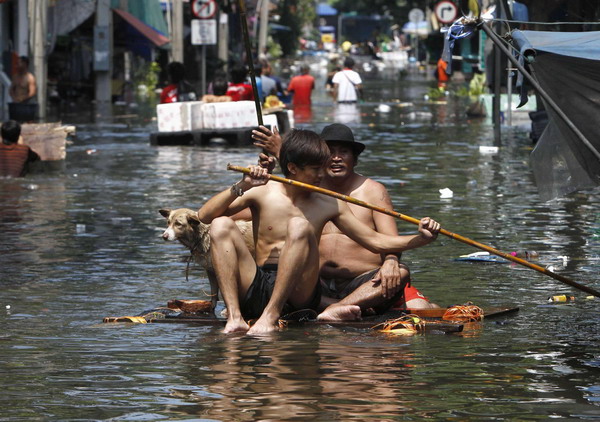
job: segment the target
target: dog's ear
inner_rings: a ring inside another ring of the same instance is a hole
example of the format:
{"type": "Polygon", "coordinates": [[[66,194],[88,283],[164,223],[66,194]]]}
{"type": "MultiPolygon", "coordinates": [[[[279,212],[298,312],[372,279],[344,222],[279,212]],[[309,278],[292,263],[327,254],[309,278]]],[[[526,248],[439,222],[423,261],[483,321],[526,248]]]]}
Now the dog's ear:
{"type": "Polygon", "coordinates": [[[163,217],[168,218],[171,212],[171,209],[160,209],[159,212],[163,217]]]}
{"type": "Polygon", "coordinates": [[[196,213],[192,213],[187,215],[187,219],[189,224],[193,226],[198,226],[200,223],[200,221],[196,213]]]}

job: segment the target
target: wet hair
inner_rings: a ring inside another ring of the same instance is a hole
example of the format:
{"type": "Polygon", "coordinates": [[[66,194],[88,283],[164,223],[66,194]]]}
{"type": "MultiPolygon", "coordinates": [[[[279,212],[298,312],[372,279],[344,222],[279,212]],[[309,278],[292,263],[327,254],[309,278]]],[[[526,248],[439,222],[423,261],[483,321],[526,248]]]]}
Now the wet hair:
{"type": "Polygon", "coordinates": [[[348,68],[352,68],[353,67],[355,63],[353,59],[351,57],[347,57],[344,61],[344,67],[348,68]]]}
{"type": "Polygon", "coordinates": [[[213,81],[212,87],[213,89],[213,94],[217,96],[221,96],[226,95],[226,93],[228,89],[228,83],[225,77],[216,77],[213,81]]]}
{"type": "Polygon", "coordinates": [[[168,65],[167,69],[170,79],[172,83],[177,84],[183,80],[185,75],[185,69],[184,65],[180,62],[172,62],[168,65]]]}
{"type": "Polygon", "coordinates": [[[5,144],[13,144],[18,142],[19,137],[21,133],[21,125],[17,121],[13,120],[9,120],[2,124],[0,131],[2,137],[5,144]]]}
{"type": "Polygon", "coordinates": [[[319,165],[324,166],[330,157],[330,151],[325,141],[316,133],[310,130],[292,129],[285,137],[280,152],[280,166],[285,176],[289,178],[290,172],[287,165],[292,162],[299,167],[303,167],[309,165],[319,165]]]}
{"type": "Polygon", "coordinates": [[[247,75],[247,71],[245,67],[241,66],[237,66],[231,69],[231,81],[232,83],[237,84],[245,82],[247,75]]]}

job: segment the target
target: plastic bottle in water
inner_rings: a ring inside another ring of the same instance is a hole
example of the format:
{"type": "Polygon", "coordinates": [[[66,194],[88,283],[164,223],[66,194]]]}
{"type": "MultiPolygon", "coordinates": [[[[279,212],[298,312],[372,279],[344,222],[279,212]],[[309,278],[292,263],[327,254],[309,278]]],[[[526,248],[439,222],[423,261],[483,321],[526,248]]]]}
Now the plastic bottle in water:
{"type": "Polygon", "coordinates": [[[555,303],[563,303],[576,301],[574,296],[566,295],[556,295],[548,298],[548,302],[555,303]]]}

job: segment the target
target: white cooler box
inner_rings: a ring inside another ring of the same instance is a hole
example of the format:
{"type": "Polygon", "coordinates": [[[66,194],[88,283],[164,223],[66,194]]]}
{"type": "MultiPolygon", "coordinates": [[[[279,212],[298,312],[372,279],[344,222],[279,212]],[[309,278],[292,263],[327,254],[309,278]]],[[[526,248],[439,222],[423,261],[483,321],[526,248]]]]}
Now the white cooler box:
{"type": "Polygon", "coordinates": [[[254,101],[240,101],[236,102],[212,103],[207,103],[202,106],[203,112],[203,120],[204,128],[211,129],[224,129],[257,126],[258,122],[256,114],[255,105],[254,101]]]}
{"type": "Polygon", "coordinates": [[[193,102],[182,102],[161,104],[157,105],[157,112],[158,128],[159,132],[165,132],[188,131],[203,128],[203,120],[202,105],[205,103],[198,101],[193,102]]]}
{"type": "Polygon", "coordinates": [[[271,114],[267,115],[263,115],[263,121],[264,125],[271,128],[272,129],[276,126],[277,126],[279,130],[277,119],[277,118],[276,114],[271,114]]]}

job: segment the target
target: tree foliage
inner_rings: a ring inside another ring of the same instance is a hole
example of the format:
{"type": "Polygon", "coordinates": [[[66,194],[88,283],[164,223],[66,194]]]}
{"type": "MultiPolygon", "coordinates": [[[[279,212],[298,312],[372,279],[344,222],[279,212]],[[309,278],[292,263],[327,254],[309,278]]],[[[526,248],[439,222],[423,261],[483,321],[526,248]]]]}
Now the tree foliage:
{"type": "Polygon", "coordinates": [[[304,26],[314,23],[316,18],[316,13],[313,0],[283,0],[279,2],[278,13],[280,17],[279,23],[290,28],[290,31],[282,31],[278,36],[284,56],[293,56],[297,51],[299,43],[299,39],[302,35],[302,30],[304,26]]]}

